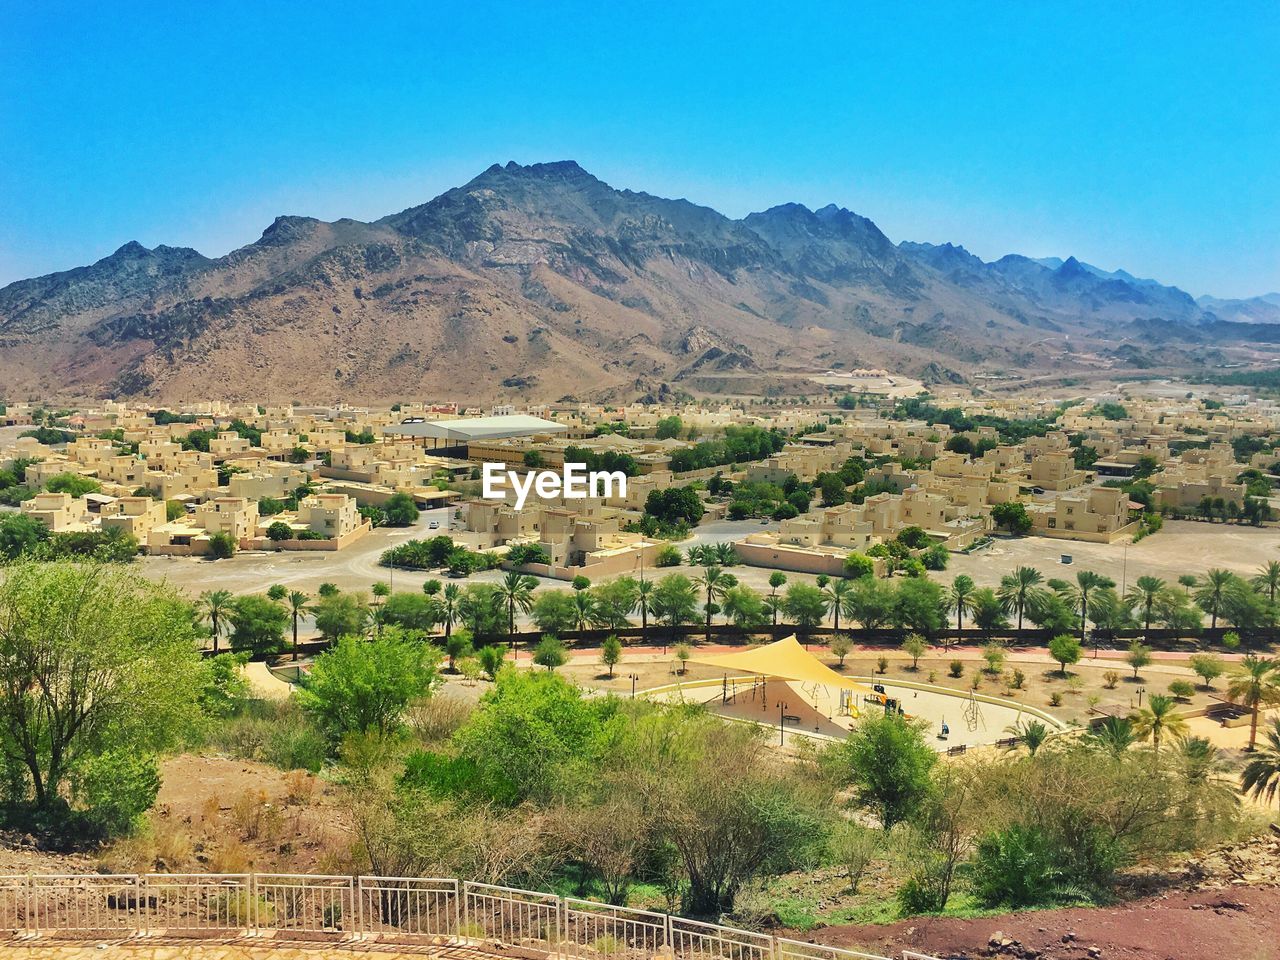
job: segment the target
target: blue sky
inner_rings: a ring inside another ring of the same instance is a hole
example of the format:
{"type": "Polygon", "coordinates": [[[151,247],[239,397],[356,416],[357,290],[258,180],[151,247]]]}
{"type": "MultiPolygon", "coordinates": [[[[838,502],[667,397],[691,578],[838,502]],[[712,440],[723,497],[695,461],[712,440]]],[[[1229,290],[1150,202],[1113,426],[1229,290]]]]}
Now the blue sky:
{"type": "Polygon", "coordinates": [[[873,219],[893,239],[960,242],[987,260],[1008,252],[1068,256],[1177,284],[1192,292],[1241,297],[1280,289],[1280,9],[1271,3],[720,3],[331,3],[323,2],[72,4],[0,0],[0,283],[96,260],[128,240],[189,246],[217,256],[252,240],[280,213],[370,219],[419,203],[499,162],[571,158],[613,185],[699,201],[734,216],[792,200],[814,207],[835,201],[873,219]]]}

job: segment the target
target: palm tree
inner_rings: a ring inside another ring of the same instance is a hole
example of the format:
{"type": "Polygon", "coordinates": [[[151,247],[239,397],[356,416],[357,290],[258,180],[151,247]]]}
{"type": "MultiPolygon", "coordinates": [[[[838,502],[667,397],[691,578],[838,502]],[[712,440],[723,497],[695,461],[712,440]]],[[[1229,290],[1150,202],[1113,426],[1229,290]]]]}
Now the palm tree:
{"type": "Polygon", "coordinates": [[[213,645],[213,653],[218,654],[218,645],[223,626],[223,618],[230,612],[233,596],[230,591],[222,589],[201,593],[201,607],[210,623],[213,645]]]}
{"type": "Polygon", "coordinates": [[[1250,794],[1257,800],[1268,804],[1280,796],[1280,718],[1276,718],[1267,734],[1268,745],[1252,755],[1244,767],[1241,778],[1241,791],[1250,794]]]}
{"type": "Polygon", "coordinates": [[[704,590],[706,599],[706,639],[709,644],[711,637],[711,626],[713,605],[717,600],[721,599],[726,591],[736,584],[736,578],[726,573],[718,566],[712,565],[704,568],[704,572],[701,576],[694,578],[695,585],[704,590]]]}
{"type": "Polygon", "coordinates": [[[1172,697],[1153,693],[1148,699],[1148,705],[1136,713],[1133,719],[1135,733],[1140,741],[1151,737],[1155,752],[1159,754],[1161,739],[1166,734],[1174,737],[1184,735],[1187,729],[1187,721],[1175,713],[1176,703],[1172,697]]]}
{"type": "Polygon", "coordinates": [[[595,597],[585,589],[573,593],[572,598],[574,608],[573,617],[574,629],[581,631],[589,628],[598,622],[598,614],[595,597]]]}
{"type": "Polygon", "coordinates": [[[636,607],[641,615],[642,623],[642,645],[647,641],[647,619],[652,607],[652,599],[655,581],[642,579],[636,584],[636,607]]]}
{"type": "Polygon", "coordinates": [[[310,612],[309,601],[309,596],[301,591],[293,590],[284,598],[292,619],[293,645],[292,660],[297,661],[299,654],[298,624],[300,616],[310,612]]]}
{"type": "Polygon", "coordinates": [[[777,596],[777,590],[787,582],[787,576],[779,571],[773,571],[768,578],[771,591],[765,602],[766,609],[772,614],[772,626],[776,631],[777,621],[777,615],[781,606],[777,596]]]}
{"type": "Polygon", "coordinates": [[[1090,592],[1094,590],[1114,586],[1114,581],[1092,571],[1082,570],[1077,573],[1076,584],[1068,593],[1068,597],[1073,603],[1077,603],[1080,611],[1080,641],[1085,642],[1088,616],[1088,602],[1090,592]]]}
{"type": "Polygon", "coordinates": [[[1271,602],[1275,603],[1277,590],[1280,586],[1280,561],[1273,560],[1267,563],[1250,581],[1253,586],[1261,591],[1265,590],[1271,602]]]}
{"type": "Polygon", "coordinates": [[[509,637],[514,636],[514,620],[517,609],[524,613],[528,613],[532,606],[532,592],[538,585],[537,579],[531,576],[510,571],[497,586],[496,595],[507,606],[509,630],[509,637]]]}
{"type": "Polygon", "coordinates": [[[1037,569],[1027,566],[1020,566],[1011,574],[1002,576],[997,594],[1006,612],[1017,612],[1017,629],[1022,630],[1024,614],[1033,601],[1044,594],[1045,590],[1041,585],[1045,579],[1037,569]]]}
{"type": "Polygon", "coordinates": [[[460,620],[462,609],[462,603],[463,597],[461,589],[457,583],[449,583],[444,586],[440,602],[440,618],[445,628],[445,634],[446,639],[450,637],[453,625],[460,620]]]}
{"type": "Polygon", "coordinates": [[[1228,682],[1227,693],[1229,699],[1251,709],[1251,726],[1248,750],[1253,751],[1256,744],[1257,731],[1261,710],[1264,705],[1280,702],[1280,661],[1248,654],[1238,664],[1228,682]]]}
{"type": "Polygon", "coordinates": [[[830,606],[833,613],[833,629],[838,632],[840,628],[840,617],[842,613],[848,614],[852,600],[853,582],[841,577],[830,582],[822,591],[830,606]]]}
{"type": "Polygon", "coordinates": [[[1088,735],[1091,742],[1116,758],[1128,751],[1137,741],[1132,720],[1123,717],[1109,716],[1103,720],[1099,727],[1088,735]]]}
{"type": "Polygon", "coordinates": [[[1006,728],[1006,732],[1018,739],[1027,747],[1030,756],[1034,756],[1047,739],[1049,734],[1047,726],[1039,720],[1028,719],[1019,722],[1006,728]]]}
{"type": "Polygon", "coordinates": [[[1236,575],[1229,571],[1217,568],[1208,570],[1198,582],[1194,598],[1204,611],[1211,615],[1211,629],[1216,629],[1217,618],[1222,610],[1224,594],[1236,575]]]}
{"type": "Polygon", "coordinates": [[[964,615],[972,611],[974,604],[974,595],[977,589],[974,581],[969,575],[961,574],[954,579],[948,595],[948,607],[956,612],[957,640],[962,627],[964,615]]]}
{"type": "Polygon", "coordinates": [[[733,544],[729,542],[721,542],[707,547],[706,556],[720,566],[732,566],[740,560],[733,544]]]}
{"type": "Polygon", "coordinates": [[[702,566],[707,558],[707,548],[703,545],[695,545],[686,550],[686,561],[691,566],[702,566]]]}
{"type": "Polygon", "coordinates": [[[1135,582],[1133,586],[1125,596],[1125,601],[1134,607],[1140,607],[1143,611],[1144,631],[1149,631],[1153,614],[1153,606],[1160,593],[1164,590],[1166,585],[1164,581],[1154,576],[1140,576],[1135,582]]]}

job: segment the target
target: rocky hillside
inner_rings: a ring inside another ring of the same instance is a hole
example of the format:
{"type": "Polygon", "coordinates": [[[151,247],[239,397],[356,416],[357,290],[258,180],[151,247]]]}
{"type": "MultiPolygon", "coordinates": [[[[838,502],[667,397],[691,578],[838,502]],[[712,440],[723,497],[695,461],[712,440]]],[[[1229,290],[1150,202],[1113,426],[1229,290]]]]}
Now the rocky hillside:
{"type": "Polygon", "coordinates": [[[874,223],[845,209],[787,204],[736,221],[692,203],[614,188],[567,162],[492,167],[465,185],[375,223],[280,216],[256,241],[223,257],[210,259],[190,249],[130,243],[90,266],[12,284],[0,290],[0,377],[9,396],[142,395],[168,400],[199,397],[322,401],[446,395],[480,401],[506,396],[626,398],[677,389],[767,389],[788,372],[882,365],[931,380],[963,381],[981,371],[1067,372],[1086,367],[1151,368],[1212,362],[1235,327],[1180,290],[1079,264],[1011,256],[987,264],[958,246],[890,242],[874,223]],[[1148,352],[1151,324],[1172,332],[1157,357],[1148,352]]]}

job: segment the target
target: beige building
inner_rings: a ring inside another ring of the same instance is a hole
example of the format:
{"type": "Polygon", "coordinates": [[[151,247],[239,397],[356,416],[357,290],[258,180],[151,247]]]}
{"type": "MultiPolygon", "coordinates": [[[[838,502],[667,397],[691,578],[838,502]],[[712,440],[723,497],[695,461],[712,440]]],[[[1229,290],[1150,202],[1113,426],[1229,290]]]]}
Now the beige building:
{"type": "Polygon", "coordinates": [[[1032,460],[1029,477],[1032,484],[1045,490],[1060,491],[1068,490],[1082,485],[1087,479],[1086,473],[1076,469],[1073,457],[1064,451],[1035,456],[1032,460]]]}
{"type": "Polygon", "coordinates": [[[68,532],[88,529],[86,521],[88,512],[84,499],[73,498],[70,494],[43,492],[21,503],[21,513],[25,516],[43,523],[51,532],[68,532]]]}
{"type": "Polygon", "coordinates": [[[1029,505],[1028,510],[1033,522],[1032,532],[1040,536],[1108,543],[1120,536],[1132,532],[1135,527],[1131,522],[1128,494],[1116,487],[1093,487],[1086,494],[1061,496],[1050,503],[1029,505]]]}
{"type": "Polygon", "coordinates": [[[148,497],[140,497],[128,496],[119,498],[103,506],[101,513],[101,526],[104,531],[118,529],[133,536],[141,543],[147,543],[152,530],[167,523],[166,504],[148,497]]]}

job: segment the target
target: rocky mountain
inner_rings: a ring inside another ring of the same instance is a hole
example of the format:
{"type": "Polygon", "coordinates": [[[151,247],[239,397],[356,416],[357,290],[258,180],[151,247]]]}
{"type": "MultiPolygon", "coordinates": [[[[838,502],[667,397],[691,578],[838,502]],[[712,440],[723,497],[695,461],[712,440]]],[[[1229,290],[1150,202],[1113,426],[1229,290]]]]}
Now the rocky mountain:
{"type": "Polygon", "coordinates": [[[881,365],[934,380],[964,381],[977,372],[1040,371],[1204,363],[1206,349],[1239,325],[1179,290],[1067,259],[1039,261],[1013,255],[988,264],[958,246],[891,242],[871,220],[833,205],[814,210],[788,203],[736,221],[697,204],[614,188],[567,162],[494,165],[464,186],[373,223],[279,216],[255,242],[216,259],[190,249],[129,243],[92,265],[12,284],[0,290],[0,375],[10,396],[143,395],[155,398],[393,399],[411,396],[448,396],[480,401],[506,396],[627,398],[678,389],[713,392],[794,390],[798,372],[881,365]],[[1157,356],[1149,356],[1152,324],[1170,333],[1157,356]]]}

